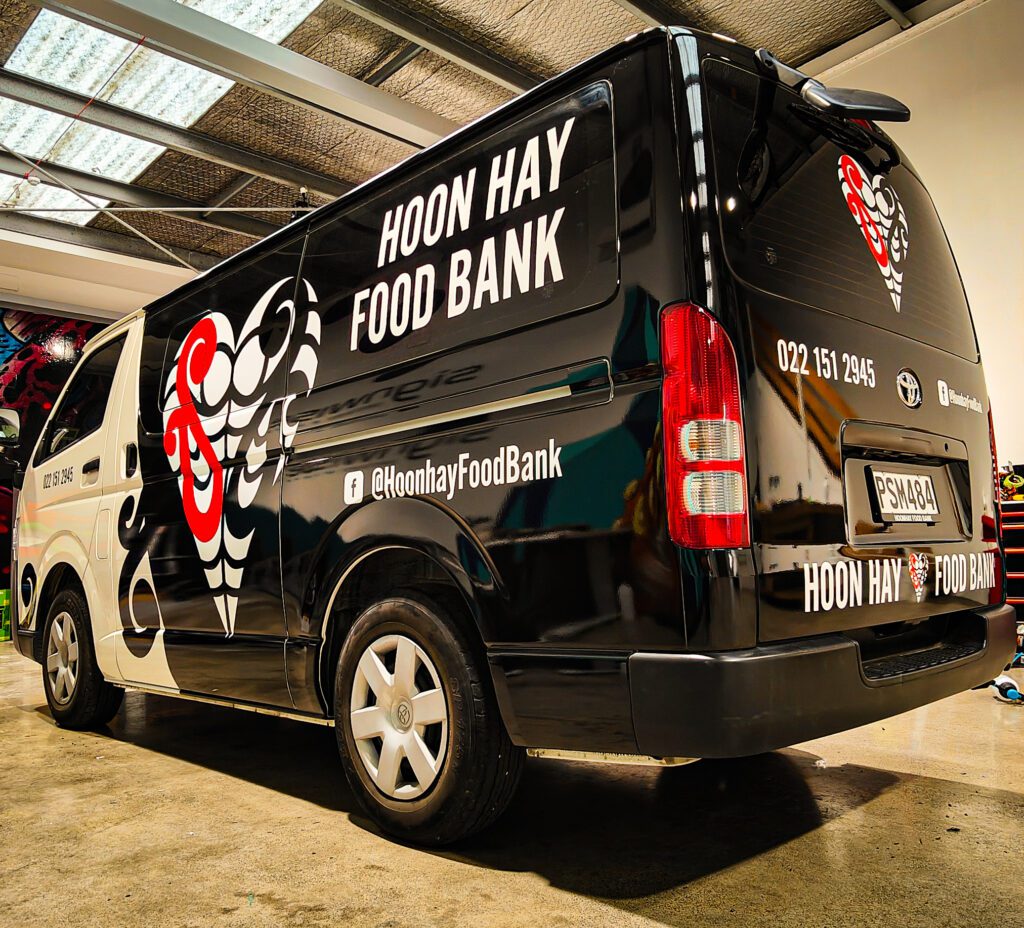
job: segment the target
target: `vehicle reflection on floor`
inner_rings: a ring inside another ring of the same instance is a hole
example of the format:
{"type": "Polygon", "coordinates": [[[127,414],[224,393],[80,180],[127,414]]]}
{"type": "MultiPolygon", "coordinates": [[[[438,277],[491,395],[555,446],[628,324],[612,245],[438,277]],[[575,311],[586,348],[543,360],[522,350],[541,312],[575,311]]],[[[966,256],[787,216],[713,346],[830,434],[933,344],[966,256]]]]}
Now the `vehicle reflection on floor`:
{"type": "Polygon", "coordinates": [[[530,760],[521,790],[506,816],[493,828],[455,848],[431,851],[397,845],[374,832],[343,783],[331,729],[171,699],[133,694],[108,730],[91,734],[56,730],[41,698],[38,667],[0,648],[0,775],[5,783],[0,820],[6,853],[0,869],[0,903],[9,924],[49,926],[58,910],[69,924],[240,924],[367,925],[539,925],[870,924],[930,925],[940,911],[950,923],[979,925],[1024,907],[1024,865],[1017,850],[1024,805],[1024,769],[1019,762],[1024,713],[981,692],[969,693],[863,729],[773,754],[664,770],[530,760]]]}

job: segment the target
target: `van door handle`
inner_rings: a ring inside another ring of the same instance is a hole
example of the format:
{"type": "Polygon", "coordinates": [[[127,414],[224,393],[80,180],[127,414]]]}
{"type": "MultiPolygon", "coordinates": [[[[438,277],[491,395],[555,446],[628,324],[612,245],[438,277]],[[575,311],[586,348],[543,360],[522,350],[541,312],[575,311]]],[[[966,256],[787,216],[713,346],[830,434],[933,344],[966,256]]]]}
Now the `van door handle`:
{"type": "Polygon", "coordinates": [[[138,445],[134,442],[130,442],[125,445],[125,456],[124,460],[125,476],[127,478],[134,476],[138,467],[138,445]]]}
{"type": "Polygon", "coordinates": [[[96,473],[100,470],[100,458],[96,457],[83,464],[82,469],[83,476],[84,475],[96,473]]]}

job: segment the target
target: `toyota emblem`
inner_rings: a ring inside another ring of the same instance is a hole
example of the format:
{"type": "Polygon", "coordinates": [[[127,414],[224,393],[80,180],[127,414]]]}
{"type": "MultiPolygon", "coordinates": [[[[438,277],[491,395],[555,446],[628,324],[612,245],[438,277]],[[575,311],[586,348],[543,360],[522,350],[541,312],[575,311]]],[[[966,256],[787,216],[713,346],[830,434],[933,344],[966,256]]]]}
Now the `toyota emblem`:
{"type": "Polygon", "coordinates": [[[916,408],[922,404],[922,391],[920,382],[914,372],[907,368],[903,368],[897,375],[897,390],[902,401],[908,408],[916,408]]]}

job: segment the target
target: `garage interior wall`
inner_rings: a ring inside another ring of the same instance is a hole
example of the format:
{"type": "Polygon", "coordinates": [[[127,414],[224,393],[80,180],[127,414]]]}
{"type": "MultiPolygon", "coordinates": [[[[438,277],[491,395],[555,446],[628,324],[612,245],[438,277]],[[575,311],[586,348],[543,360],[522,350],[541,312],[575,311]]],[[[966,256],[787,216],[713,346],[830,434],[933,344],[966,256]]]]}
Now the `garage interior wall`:
{"type": "Polygon", "coordinates": [[[902,147],[932,194],[958,261],[972,309],[990,392],[1000,462],[1024,465],[1024,222],[1024,192],[1020,164],[1024,143],[1024,125],[1019,100],[1024,81],[1024,51],[1019,47],[1024,6],[1021,0],[984,0],[960,4],[941,16],[818,75],[827,83],[880,91],[893,95],[911,107],[912,118],[907,124],[886,124],[886,129],[902,147]]]}

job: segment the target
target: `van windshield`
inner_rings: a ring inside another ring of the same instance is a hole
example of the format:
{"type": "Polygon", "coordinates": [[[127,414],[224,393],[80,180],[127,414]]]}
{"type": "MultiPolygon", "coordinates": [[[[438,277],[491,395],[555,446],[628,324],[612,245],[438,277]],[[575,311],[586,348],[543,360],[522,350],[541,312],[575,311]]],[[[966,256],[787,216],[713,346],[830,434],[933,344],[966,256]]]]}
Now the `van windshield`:
{"type": "Polygon", "coordinates": [[[733,273],[749,285],[779,296],[874,325],[974,361],[979,355],[961,280],[939,219],[923,185],[906,165],[893,166],[860,126],[824,116],[787,88],[721,61],[707,60],[702,67],[709,105],[714,166],[725,255],[733,273]]]}

